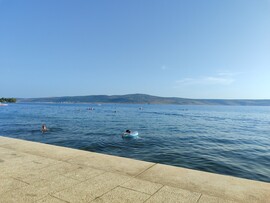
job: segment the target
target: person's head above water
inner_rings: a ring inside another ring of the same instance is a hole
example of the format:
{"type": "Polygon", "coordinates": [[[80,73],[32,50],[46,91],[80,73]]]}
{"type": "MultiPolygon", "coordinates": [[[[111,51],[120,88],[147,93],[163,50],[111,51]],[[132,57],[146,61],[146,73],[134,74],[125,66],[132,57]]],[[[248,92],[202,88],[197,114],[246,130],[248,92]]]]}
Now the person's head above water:
{"type": "Polygon", "coordinates": [[[45,124],[42,124],[42,131],[47,131],[47,128],[45,124]]]}
{"type": "Polygon", "coordinates": [[[130,130],[126,130],[126,133],[131,133],[131,131],[130,130]]]}

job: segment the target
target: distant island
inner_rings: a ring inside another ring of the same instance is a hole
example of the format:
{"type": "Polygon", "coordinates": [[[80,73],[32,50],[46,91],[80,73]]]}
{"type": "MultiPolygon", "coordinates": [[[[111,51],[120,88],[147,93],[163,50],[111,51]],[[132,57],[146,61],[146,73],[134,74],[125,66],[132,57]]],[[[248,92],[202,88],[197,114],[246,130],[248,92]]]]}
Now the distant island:
{"type": "Polygon", "coordinates": [[[2,98],[4,97],[0,98],[0,103],[15,103],[16,102],[16,98],[2,98]]]}
{"type": "Polygon", "coordinates": [[[138,104],[164,104],[187,105],[227,105],[250,106],[270,106],[270,100],[252,100],[238,99],[240,100],[234,99],[192,99],[172,97],[163,97],[155,96],[144,94],[129,94],[125,95],[114,95],[110,96],[106,95],[101,95],[79,96],[69,96],[57,97],[35,98],[17,98],[17,102],[36,102],[59,103],[105,103],[138,104]]]}

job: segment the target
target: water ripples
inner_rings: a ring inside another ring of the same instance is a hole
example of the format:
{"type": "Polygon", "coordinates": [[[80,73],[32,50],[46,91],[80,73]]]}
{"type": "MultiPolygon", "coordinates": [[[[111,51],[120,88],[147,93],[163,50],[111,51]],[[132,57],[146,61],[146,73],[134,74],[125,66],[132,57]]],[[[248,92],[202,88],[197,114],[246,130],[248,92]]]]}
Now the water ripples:
{"type": "Polygon", "coordinates": [[[142,105],[115,105],[63,104],[12,104],[5,108],[0,108],[0,135],[80,149],[148,161],[184,167],[199,170],[270,182],[270,107],[194,106],[154,105],[144,105],[141,111],[142,105]],[[121,135],[127,129],[139,131],[139,139],[123,139],[121,135]],[[49,131],[42,134],[40,129],[42,123],[46,123],[49,131]],[[93,106],[94,110],[87,110],[93,106]]]}

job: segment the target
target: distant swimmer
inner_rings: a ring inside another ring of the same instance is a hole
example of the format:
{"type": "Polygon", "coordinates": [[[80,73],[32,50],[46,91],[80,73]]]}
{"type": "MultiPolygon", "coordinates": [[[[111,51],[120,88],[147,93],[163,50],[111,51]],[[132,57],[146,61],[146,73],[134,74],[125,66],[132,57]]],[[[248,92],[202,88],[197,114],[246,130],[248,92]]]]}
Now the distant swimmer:
{"type": "Polygon", "coordinates": [[[130,134],[132,132],[130,130],[126,130],[126,133],[130,134]]]}
{"type": "Polygon", "coordinates": [[[44,133],[48,130],[45,124],[43,124],[41,129],[42,133],[44,133]]]}

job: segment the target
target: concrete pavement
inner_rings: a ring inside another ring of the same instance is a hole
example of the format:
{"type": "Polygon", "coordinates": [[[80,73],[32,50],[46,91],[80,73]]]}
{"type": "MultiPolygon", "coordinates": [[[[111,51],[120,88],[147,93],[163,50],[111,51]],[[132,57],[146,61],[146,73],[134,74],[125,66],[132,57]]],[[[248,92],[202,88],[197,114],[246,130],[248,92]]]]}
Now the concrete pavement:
{"type": "Polygon", "coordinates": [[[71,202],[92,202],[96,203],[105,202],[111,203],[132,202],[140,202],[153,203],[166,202],[209,203],[250,202],[266,203],[270,202],[270,183],[261,182],[187,169],[148,162],[101,154],[56,146],[9,138],[0,136],[0,203],[43,202],[58,203],[71,202]]]}

